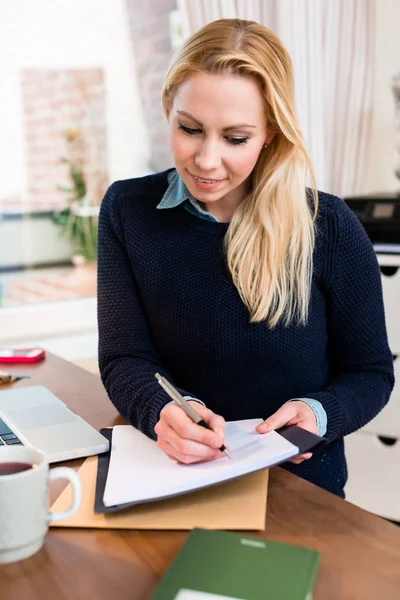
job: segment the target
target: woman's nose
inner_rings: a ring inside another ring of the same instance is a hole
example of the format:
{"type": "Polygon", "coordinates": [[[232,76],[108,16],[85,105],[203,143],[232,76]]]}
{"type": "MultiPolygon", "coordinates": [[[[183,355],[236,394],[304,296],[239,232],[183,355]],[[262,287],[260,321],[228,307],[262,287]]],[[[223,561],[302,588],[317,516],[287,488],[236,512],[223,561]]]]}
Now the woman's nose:
{"type": "Polygon", "coordinates": [[[214,170],[219,167],[221,162],[221,158],[216,144],[208,143],[203,143],[200,148],[196,155],[195,160],[195,164],[201,171],[205,172],[214,170]]]}

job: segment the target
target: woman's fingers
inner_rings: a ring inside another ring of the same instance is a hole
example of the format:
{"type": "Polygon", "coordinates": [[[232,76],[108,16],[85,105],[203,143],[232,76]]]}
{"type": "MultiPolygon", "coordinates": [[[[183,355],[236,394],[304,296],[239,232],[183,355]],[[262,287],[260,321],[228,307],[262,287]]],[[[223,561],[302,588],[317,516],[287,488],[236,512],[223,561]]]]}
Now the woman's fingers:
{"type": "MultiPolygon", "coordinates": [[[[212,448],[219,448],[223,442],[224,419],[198,403],[193,402],[194,408],[213,430],[215,428],[217,431],[210,430],[194,423],[184,412],[181,408],[175,405],[167,405],[161,412],[161,417],[159,423],[163,421],[178,434],[179,437],[198,442],[212,448]]],[[[156,431],[157,435],[160,432],[156,431]]]]}
{"type": "Polygon", "coordinates": [[[275,430],[288,424],[291,420],[296,418],[297,414],[297,407],[295,402],[288,402],[281,407],[272,415],[257,426],[256,429],[259,433],[267,433],[273,430],[275,430]]]}
{"type": "Polygon", "coordinates": [[[299,464],[303,462],[304,460],[308,460],[312,457],[312,453],[310,452],[308,453],[306,453],[299,455],[296,457],[288,461],[294,464],[299,464]]]}
{"type": "Polygon", "coordinates": [[[297,425],[313,433],[318,433],[318,425],[315,413],[311,407],[306,403],[302,401],[290,401],[281,406],[276,412],[257,426],[256,429],[259,433],[266,433],[280,428],[286,425],[297,425]]]}
{"type": "Polygon", "coordinates": [[[172,427],[166,426],[163,433],[163,436],[160,441],[165,441],[168,445],[172,447],[174,456],[178,458],[183,462],[187,462],[181,460],[181,456],[185,456],[190,457],[190,462],[206,460],[212,460],[219,455],[223,455],[215,448],[210,446],[193,440],[181,437],[172,427]]]}
{"type": "Polygon", "coordinates": [[[214,412],[198,403],[194,401],[188,401],[198,413],[209,426],[221,439],[223,441],[224,437],[225,421],[223,417],[214,413],[214,412]]]}
{"type": "MultiPolygon", "coordinates": [[[[284,404],[272,415],[257,426],[256,429],[261,434],[270,432],[286,425],[297,425],[313,433],[318,433],[318,426],[315,413],[307,403],[300,401],[292,401],[284,404]]],[[[295,464],[299,464],[306,460],[308,460],[312,457],[312,453],[308,452],[299,455],[287,461],[295,464]]]]}
{"type": "Polygon", "coordinates": [[[195,401],[190,402],[203,420],[208,423],[213,430],[208,429],[193,422],[178,405],[170,404],[165,406],[160,413],[160,418],[155,427],[158,447],[172,459],[187,464],[212,460],[225,456],[218,449],[223,444],[224,428],[225,422],[223,418],[195,401]]]}
{"type": "MultiPolygon", "coordinates": [[[[160,449],[164,451],[171,460],[174,460],[184,464],[188,464],[211,461],[223,457],[223,453],[216,450],[209,449],[205,454],[203,449],[208,447],[199,444],[201,450],[195,447],[187,446],[184,451],[179,450],[179,443],[178,448],[166,439],[162,439],[157,442],[160,449]],[[185,450],[193,450],[194,454],[190,454],[185,450]]],[[[190,444],[197,444],[194,442],[190,442],[190,444]]]]}
{"type": "Polygon", "coordinates": [[[210,410],[204,409],[208,412],[203,415],[203,418],[214,432],[216,433],[223,442],[225,434],[225,419],[221,416],[216,414],[210,410]]]}

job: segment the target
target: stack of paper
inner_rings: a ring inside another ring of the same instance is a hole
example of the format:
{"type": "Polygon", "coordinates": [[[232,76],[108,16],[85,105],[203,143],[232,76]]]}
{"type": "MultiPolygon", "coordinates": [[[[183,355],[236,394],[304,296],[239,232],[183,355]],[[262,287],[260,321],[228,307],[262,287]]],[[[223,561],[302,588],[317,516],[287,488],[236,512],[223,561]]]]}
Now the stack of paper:
{"type": "Polygon", "coordinates": [[[276,432],[260,435],[254,428],[260,423],[261,418],[241,421],[227,422],[225,430],[225,444],[230,448],[232,459],[225,456],[215,461],[188,465],[180,464],[173,461],[161,451],[155,442],[130,426],[116,426],[113,430],[111,456],[109,470],[103,500],[106,507],[128,503],[142,503],[161,499],[189,492],[220,483],[263,469],[286,460],[299,453],[299,449],[276,432]]]}
{"type": "MultiPolygon", "coordinates": [[[[130,426],[117,426],[112,430],[101,430],[112,441],[110,453],[88,458],[79,471],[82,487],[82,502],[78,513],[69,519],[58,523],[51,523],[51,527],[87,527],[121,529],[158,529],[189,530],[195,527],[211,529],[262,530],[265,526],[268,476],[267,467],[280,463],[298,454],[310,450],[325,441],[321,438],[292,425],[284,431],[260,435],[254,429],[261,419],[243,421],[227,422],[225,442],[231,451],[232,459],[225,457],[208,463],[185,465],[174,463],[158,448],[157,444],[130,426]]],[[[66,510],[72,503],[72,492],[70,484],[53,505],[51,511],[66,510]]]]}

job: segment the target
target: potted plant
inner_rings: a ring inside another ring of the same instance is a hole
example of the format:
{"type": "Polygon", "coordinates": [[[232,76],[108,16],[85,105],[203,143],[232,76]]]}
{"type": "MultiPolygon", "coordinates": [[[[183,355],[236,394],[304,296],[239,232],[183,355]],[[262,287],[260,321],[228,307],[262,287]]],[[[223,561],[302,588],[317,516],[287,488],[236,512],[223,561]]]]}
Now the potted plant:
{"type": "Polygon", "coordinates": [[[57,188],[68,195],[66,199],[66,206],[53,214],[53,221],[60,227],[61,235],[66,236],[72,244],[74,251],[72,262],[76,265],[80,265],[96,258],[97,238],[97,228],[98,206],[94,205],[89,193],[83,166],[83,141],[80,129],[76,128],[66,130],[65,137],[69,147],[68,157],[63,157],[59,160],[68,166],[69,185],[58,184],[57,188]]]}

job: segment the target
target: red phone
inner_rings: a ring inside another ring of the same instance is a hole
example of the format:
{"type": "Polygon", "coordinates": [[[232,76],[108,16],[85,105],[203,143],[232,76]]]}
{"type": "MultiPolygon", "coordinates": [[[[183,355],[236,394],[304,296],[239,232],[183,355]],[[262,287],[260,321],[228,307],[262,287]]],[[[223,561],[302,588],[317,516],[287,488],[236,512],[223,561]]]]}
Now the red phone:
{"type": "Polygon", "coordinates": [[[0,363],[30,363],[39,361],[45,359],[45,352],[43,349],[37,348],[11,349],[0,348],[0,363]]]}

